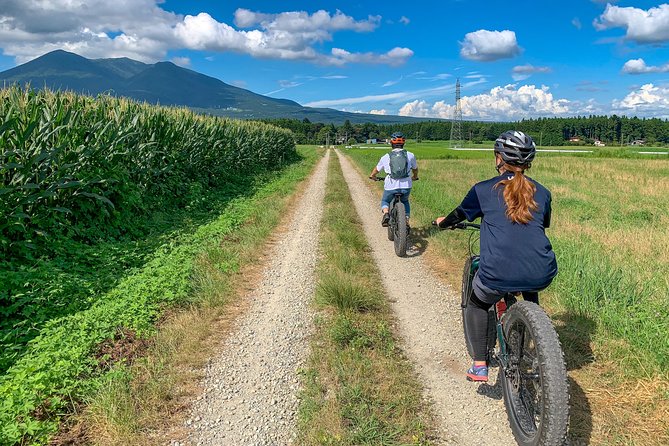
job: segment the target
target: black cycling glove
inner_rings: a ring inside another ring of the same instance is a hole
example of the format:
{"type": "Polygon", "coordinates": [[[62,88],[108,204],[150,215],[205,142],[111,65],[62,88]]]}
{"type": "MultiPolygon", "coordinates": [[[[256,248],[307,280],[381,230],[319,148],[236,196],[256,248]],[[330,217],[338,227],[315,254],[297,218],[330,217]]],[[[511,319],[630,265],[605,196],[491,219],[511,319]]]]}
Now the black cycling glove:
{"type": "Polygon", "coordinates": [[[460,207],[456,207],[439,225],[442,229],[451,227],[458,223],[463,222],[466,218],[466,216],[460,207]]]}

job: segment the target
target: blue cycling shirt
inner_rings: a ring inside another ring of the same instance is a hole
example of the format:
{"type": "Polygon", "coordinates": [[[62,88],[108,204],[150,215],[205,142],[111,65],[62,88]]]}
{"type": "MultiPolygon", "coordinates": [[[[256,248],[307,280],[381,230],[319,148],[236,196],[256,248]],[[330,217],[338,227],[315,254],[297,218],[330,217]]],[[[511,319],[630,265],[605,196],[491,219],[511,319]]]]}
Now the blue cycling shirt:
{"type": "Polygon", "coordinates": [[[470,222],[482,216],[481,228],[479,276],[483,284],[491,289],[507,292],[542,290],[548,286],[557,273],[557,262],[550,242],[545,234],[545,228],[550,227],[551,209],[551,193],[539,183],[527,177],[536,187],[534,198],[538,205],[538,211],[532,212],[533,218],[528,224],[513,223],[506,215],[506,204],[503,197],[504,186],[494,187],[499,181],[512,178],[514,174],[504,173],[499,176],[478,183],[471,188],[459,207],[470,222]]]}

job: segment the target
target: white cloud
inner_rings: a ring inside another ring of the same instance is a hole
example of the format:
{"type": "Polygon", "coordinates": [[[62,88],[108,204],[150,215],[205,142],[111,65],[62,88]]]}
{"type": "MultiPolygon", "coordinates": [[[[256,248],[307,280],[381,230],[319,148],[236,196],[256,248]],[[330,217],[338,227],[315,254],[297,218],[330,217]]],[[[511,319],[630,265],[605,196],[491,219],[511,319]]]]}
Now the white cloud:
{"type": "MultiPolygon", "coordinates": [[[[394,93],[374,95],[366,95],[364,96],[322,100],[311,102],[303,105],[314,107],[339,107],[354,104],[367,103],[371,103],[383,101],[389,101],[397,103],[417,98],[436,97],[443,97],[443,94],[454,95],[455,83],[441,85],[431,88],[398,92],[394,93]]],[[[465,89],[488,82],[483,78],[463,83],[461,88],[465,89]]]]}
{"type": "Polygon", "coordinates": [[[368,16],[367,20],[357,21],[351,17],[344,14],[339,10],[333,15],[323,9],[312,14],[302,11],[294,11],[275,14],[268,14],[251,11],[247,9],[240,8],[235,11],[235,24],[241,28],[248,28],[259,24],[263,29],[300,33],[311,32],[351,30],[358,32],[369,32],[377,28],[382,16],[368,16]]]}
{"type": "Polygon", "coordinates": [[[286,88],[293,88],[302,85],[302,83],[294,81],[284,80],[279,80],[278,82],[281,87],[285,89],[286,88]]]}
{"type": "Polygon", "coordinates": [[[405,16],[402,16],[399,21],[405,25],[408,25],[410,23],[410,19],[405,16]]]}
{"type": "Polygon", "coordinates": [[[244,80],[234,80],[229,83],[232,85],[241,88],[247,88],[247,82],[244,80]]]}
{"type": "Polygon", "coordinates": [[[303,105],[310,107],[333,107],[365,103],[405,98],[407,93],[403,92],[399,92],[397,93],[393,93],[378,95],[368,95],[364,96],[327,100],[322,100],[310,102],[303,105]]]}
{"type": "Polygon", "coordinates": [[[172,57],[172,62],[177,65],[184,67],[186,67],[190,66],[191,62],[190,58],[186,57],[172,57]]]}
{"type": "MultiPolygon", "coordinates": [[[[466,96],[461,99],[462,112],[463,116],[470,119],[493,120],[515,120],[530,117],[565,115],[577,113],[580,109],[576,107],[581,104],[573,104],[565,99],[555,99],[547,86],[524,85],[518,88],[513,84],[495,87],[487,93],[471,96],[466,96]]],[[[400,115],[406,116],[429,117],[452,119],[455,106],[442,100],[430,105],[425,100],[415,100],[404,105],[400,110],[400,115]]]]}
{"type": "Polygon", "coordinates": [[[578,29],[582,29],[582,24],[579,18],[578,17],[574,17],[571,22],[572,25],[578,29]]]}
{"type": "Polygon", "coordinates": [[[396,47],[386,53],[382,54],[368,52],[366,53],[352,53],[340,48],[333,48],[331,51],[332,57],[324,59],[325,63],[336,65],[342,65],[348,63],[388,64],[386,65],[397,66],[404,64],[414,53],[408,48],[396,47]]]}
{"type": "Polygon", "coordinates": [[[624,65],[622,69],[623,72],[629,74],[661,73],[669,72],[669,63],[659,66],[648,66],[642,58],[637,59],[632,59],[627,61],[624,65]]]}
{"type": "Polygon", "coordinates": [[[374,109],[373,109],[369,111],[369,114],[380,115],[387,115],[387,110],[383,109],[378,109],[380,110],[374,109]]]}
{"type": "Polygon", "coordinates": [[[401,116],[426,117],[430,116],[431,112],[426,101],[422,100],[416,100],[407,103],[401,107],[398,114],[401,116]]]}
{"type": "Polygon", "coordinates": [[[312,14],[302,11],[283,12],[278,14],[266,14],[239,8],[235,14],[236,27],[218,21],[206,12],[184,16],[161,9],[162,0],[118,0],[111,2],[104,0],[0,0],[0,45],[5,55],[14,56],[19,64],[55,49],[64,49],[92,58],[125,56],[148,62],[164,59],[169,50],[181,49],[244,53],[257,58],[301,60],[322,64],[341,65],[348,63],[372,63],[400,65],[414,54],[409,48],[395,48],[385,53],[357,53],[335,48],[330,54],[321,52],[316,48],[324,42],[333,40],[333,33],[340,31],[372,32],[380,25],[381,16],[370,16],[362,20],[357,20],[337,10],[334,14],[321,10],[312,14]]]}
{"type": "Polygon", "coordinates": [[[606,8],[599,18],[593,21],[594,27],[598,30],[603,30],[620,27],[626,29],[626,39],[640,43],[659,43],[669,41],[669,4],[664,4],[645,10],[633,7],[620,7],[609,4],[607,4],[606,8]]]}
{"type": "MultiPolygon", "coordinates": [[[[452,76],[451,74],[445,73],[440,73],[433,76],[418,77],[417,79],[424,80],[436,81],[439,80],[444,80],[452,76]]],[[[420,74],[427,74],[424,72],[417,72],[420,74]]]]}
{"type": "Polygon", "coordinates": [[[612,103],[612,111],[616,113],[622,114],[653,117],[669,118],[669,86],[657,86],[650,83],[642,86],[636,90],[631,92],[624,98],[620,100],[614,100],[612,103]]]}
{"type": "Polygon", "coordinates": [[[517,43],[515,32],[509,30],[497,31],[490,31],[481,29],[477,31],[466,34],[464,41],[460,43],[461,47],[460,55],[467,59],[478,61],[493,61],[505,58],[510,58],[519,54],[521,50],[517,43]]]}
{"type": "Polygon", "coordinates": [[[404,76],[400,76],[400,78],[393,80],[386,81],[382,86],[383,87],[387,87],[395,85],[402,81],[403,77],[404,76]]]}
{"type": "Polygon", "coordinates": [[[544,66],[534,66],[529,64],[515,66],[512,70],[512,76],[515,81],[520,81],[524,80],[528,78],[533,74],[538,73],[547,73],[551,72],[551,68],[544,66]]]}

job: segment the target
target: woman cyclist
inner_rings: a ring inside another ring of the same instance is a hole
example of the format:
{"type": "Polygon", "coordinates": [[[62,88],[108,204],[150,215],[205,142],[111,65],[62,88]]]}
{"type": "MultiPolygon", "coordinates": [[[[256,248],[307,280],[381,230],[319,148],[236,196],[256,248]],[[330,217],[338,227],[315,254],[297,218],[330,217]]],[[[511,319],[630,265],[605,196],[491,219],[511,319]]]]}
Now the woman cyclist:
{"type": "Polygon", "coordinates": [[[537,151],[532,138],[520,131],[507,131],[498,137],[494,146],[496,168],[499,175],[473,186],[460,205],[446,217],[439,217],[436,221],[440,228],[450,228],[466,219],[471,222],[481,216],[480,255],[479,269],[473,280],[473,291],[465,312],[469,338],[474,352],[473,365],[467,372],[467,379],[473,381],[488,381],[486,333],[488,320],[487,311],[506,294],[522,292],[524,299],[538,303],[538,293],[549,285],[557,273],[556,258],[544,229],[549,227],[551,214],[551,194],[545,187],[524,174],[530,167],[537,151]]]}

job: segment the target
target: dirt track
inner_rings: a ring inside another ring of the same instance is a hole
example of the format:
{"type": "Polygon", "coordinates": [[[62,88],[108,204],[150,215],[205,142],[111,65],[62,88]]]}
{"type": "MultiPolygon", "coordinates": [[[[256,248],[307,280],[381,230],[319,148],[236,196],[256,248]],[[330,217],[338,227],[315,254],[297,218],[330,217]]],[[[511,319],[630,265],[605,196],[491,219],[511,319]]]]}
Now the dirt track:
{"type": "Polygon", "coordinates": [[[200,445],[290,445],[294,439],[299,386],[298,371],[306,358],[312,318],[309,309],[316,283],[314,272],[317,260],[317,251],[328,158],[329,153],[319,163],[295,209],[288,230],[281,235],[268,254],[271,260],[258,287],[252,294],[251,308],[240,320],[218,355],[209,362],[203,386],[206,393],[194,406],[189,424],[191,431],[188,443],[200,445]]]}
{"type": "MultiPolygon", "coordinates": [[[[347,158],[338,152],[338,156],[356,208],[373,252],[373,256],[382,276],[383,285],[392,303],[392,307],[398,319],[402,345],[408,357],[412,362],[425,388],[426,395],[433,403],[440,426],[441,442],[468,445],[512,445],[516,444],[510,431],[499,388],[488,385],[478,385],[465,380],[464,373],[470,362],[463,339],[459,299],[457,292],[439,281],[425,265],[419,251],[413,245],[406,258],[400,258],[395,255],[392,242],[388,241],[385,228],[380,226],[379,193],[373,193],[365,182],[366,180],[347,158]]],[[[496,370],[492,370],[491,378],[496,376],[496,370]]]]}

